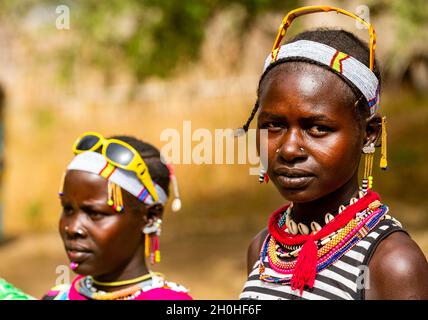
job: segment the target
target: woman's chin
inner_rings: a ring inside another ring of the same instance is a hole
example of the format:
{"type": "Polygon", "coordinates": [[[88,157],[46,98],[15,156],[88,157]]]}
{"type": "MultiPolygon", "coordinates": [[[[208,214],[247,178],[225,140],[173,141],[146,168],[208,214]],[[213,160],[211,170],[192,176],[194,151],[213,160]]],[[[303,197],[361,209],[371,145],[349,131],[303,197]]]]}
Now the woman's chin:
{"type": "Polygon", "coordinates": [[[304,203],[313,201],[319,199],[322,195],[319,194],[311,191],[310,188],[292,189],[287,189],[281,188],[279,190],[282,196],[289,201],[295,203],[304,203]]]}

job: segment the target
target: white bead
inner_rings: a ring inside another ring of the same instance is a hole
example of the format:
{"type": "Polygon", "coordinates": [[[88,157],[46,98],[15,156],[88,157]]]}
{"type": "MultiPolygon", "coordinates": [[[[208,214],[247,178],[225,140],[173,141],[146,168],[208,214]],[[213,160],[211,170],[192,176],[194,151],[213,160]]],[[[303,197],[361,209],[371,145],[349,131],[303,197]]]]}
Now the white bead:
{"type": "Polygon", "coordinates": [[[338,212],[341,213],[342,212],[347,208],[343,205],[342,204],[339,208],[338,212]]]}
{"type": "Polygon", "coordinates": [[[350,203],[351,204],[353,204],[357,202],[359,200],[356,198],[351,198],[350,203]]]}
{"type": "Polygon", "coordinates": [[[289,232],[294,235],[298,233],[298,229],[297,225],[294,221],[290,219],[289,226],[290,224],[289,232]]]}
{"type": "Polygon", "coordinates": [[[325,223],[327,224],[334,219],[334,217],[331,213],[327,213],[325,216],[325,223]]]}
{"type": "Polygon", "coordinates": [[[311,223],[311,230],[317,232],[321,230],[322,228],[317,222],[313,221],[311,223]]]}
{"type": "Polygon", "coordinates": [[[298,229],[301,234],[305,234],[305,235],[309,234],[310,230],[309,229],[305,224],[301,223],[298,224],[298,229]]]}
{"type": "Polygon", "coordinates": [[[179,198],[175,198],[172,203],[172,211],[176,212],[180,210],[182,206],[181,200],[179,198]]]}
{"type": "Polygon", "coordinates": [[[324,238],[321,242],[321,245],[324,245],[330,241],[332,239],[329,237],[324,238]]]}
{"type": "Polygon", "coordinates": [[[359,196],[360,198],[364,197],[364,192],[363,191],[359,191],[359,196]]]}
{"type": "Polygon", "coordinates": [[[297,250],[290,252],[289,255],[294,257],[298,256],[298,252],[299,253],[301,249],[297,249],[297,250]]]}

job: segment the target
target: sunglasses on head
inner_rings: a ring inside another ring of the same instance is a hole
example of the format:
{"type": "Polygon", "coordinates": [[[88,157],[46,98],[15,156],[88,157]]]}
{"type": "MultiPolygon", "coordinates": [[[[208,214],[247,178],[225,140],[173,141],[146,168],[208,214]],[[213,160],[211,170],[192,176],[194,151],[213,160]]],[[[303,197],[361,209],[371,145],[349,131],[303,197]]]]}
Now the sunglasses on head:
{"type": "Polygon", "coordinates": [[[134,172],[138,178],[143,184],[156,202],[158,201],[158,196],[146,164],[139,154],[132,146],[127,143],[117,139],[106,139],[101,134],[94,132],[87,132],[80,136],[75,142],[73,146],[73,151],[75,155],[88,151],[95,151],[101,148],[101,153],[109,163],[116,167],[129,171],[134,172]]]}

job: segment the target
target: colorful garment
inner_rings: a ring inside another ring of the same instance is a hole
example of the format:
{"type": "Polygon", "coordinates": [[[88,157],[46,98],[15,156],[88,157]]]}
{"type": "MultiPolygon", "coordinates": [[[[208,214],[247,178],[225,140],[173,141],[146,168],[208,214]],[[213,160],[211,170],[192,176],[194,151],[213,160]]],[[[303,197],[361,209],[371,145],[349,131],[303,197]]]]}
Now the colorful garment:
{"type": "Polygon", "coordinates": [[[26,294],[9,283],[3,279],[0,278],[0,300],[34,300],[36,299],[31,296],[27,294],[26,294]]]}
{"type": "MultiPolygon", "coordinates": [[[[141,287],[141,291],[131,296],[120,298],[123,300],[192,300],[192,297],[188,294],[188,290],[184,287],[173,282],[166,281],[166,280],[159,276],[153,276],[152,278],[139,284],[141,287]]],[[[71,285],[67,284],[57,286],[51,289],[42,299],[45,300],[90,300],[91,290],[87,285],[87,283],[90,277],[78,276],[71,285]]]]}

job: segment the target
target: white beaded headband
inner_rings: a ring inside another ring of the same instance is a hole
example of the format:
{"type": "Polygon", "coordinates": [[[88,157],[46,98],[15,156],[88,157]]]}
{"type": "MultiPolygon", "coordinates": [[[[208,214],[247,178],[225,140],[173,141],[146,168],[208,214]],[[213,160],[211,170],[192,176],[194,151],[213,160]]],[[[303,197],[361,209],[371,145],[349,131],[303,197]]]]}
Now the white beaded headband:
{"type": "Polygon", "coordinates": [[[370,114],[374,114],[377,110],[379,106],[379,81],[373,72],[366,66],[358,60],[347,54],[339,51],[327,45],[313,41],[305,40],[300,40],[288,44],[282,45],[274,59],[271,54],[266,58],[263,71],[267,69],[270,64],[280,59],[295,57],[301,57],[309,59],[328,66],[336,72],[342,75],[357,87],[365,97],[369,106],[370,114]]]}
{"type": "MultiPolygon", "coordinates": [[[[152,197],[148,191],[138,178],[134,172],[121,169],[114,166],[107,162],[103,155],[97,152],[87,151],[75,156],[68,166],[66,170],[78,170],[93,173],[99,175],[116,184],[137,198],[145,204],[150,205],[155,203],[152,197]]],[[[157,184],[153,182],[156,191],[158,195],[158,203],[165,204],[167,200],[167,196],[164,190],[157,184]]]]}

